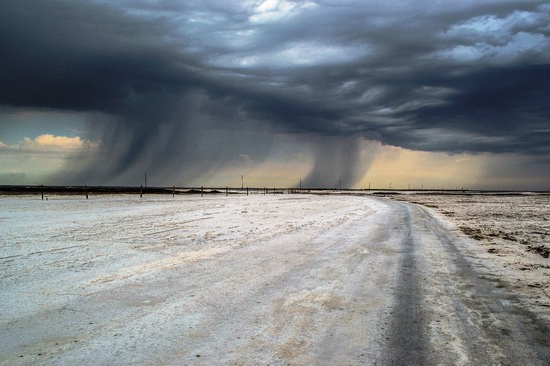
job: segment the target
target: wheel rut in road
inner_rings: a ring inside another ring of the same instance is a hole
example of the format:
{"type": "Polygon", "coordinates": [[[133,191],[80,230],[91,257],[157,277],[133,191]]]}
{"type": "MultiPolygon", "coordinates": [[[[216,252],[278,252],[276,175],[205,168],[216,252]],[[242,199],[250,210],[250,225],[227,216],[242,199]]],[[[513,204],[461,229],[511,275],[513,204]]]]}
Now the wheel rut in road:
{"type": "Polygon", "coordinates": [[[411,217],[408,207],[401,206],[396,210],[393,234],[398,233],[402,236],[399,241],[400,260],[397,272],[395,295],[395,306],[392,312],[392,319],[385,352],[387,364],[412,364],[421,365],[426,364],[429,344],[425,325],[427,321],[423,308],[423,302],[420,279],[417,275],[416,245],[412,234],[411,217]]]}
{"type": "MultiPolygon", "coordinates": [[[[468,342],[464,342],[469,359],[481,364],[524,364],[527,360],[529,365],[550,365],[550,324],[539,317],[524,307],[519,297],[510,291],[503,284],[507,279],[493,276],[475,264],[458,248],[456,237],[439,225],[434,225],[430,230],[437,238],[443,248],[451,255],[456,271],[455,276],[445,279],[447,292],[454,294],[453,305],[455,310],[454,314],[462,323],[461,331],[468,342]],[[461,279],[456,282],[455,277],[461,279]]],[[[424,208],[418,208],[418,216],[433,218],[424,208]]]]}
{"type": "Polygon", "coordinates": [[[542,365],[550,364],[550,324],[527,309],[516,295],[500,285],[506,279],[495,279],[466,254],[460,245],[461,238],[443,224],[429,211],[418,206],[393,202],[392,236],[399,238],[399,265],[397,269],[390,331],[387,335],[382,364],[395,365],[404,364],[443,365],[468,364],[519,364],[542,365]]]}
{"type": "MultiPolygon", "coordinates": [[[[4,305],[0,328],[0,364],[20,365],[37,364],[47,365],[98,364],[281,365],[550,365],[550,324],[521,301],[522,297],[482,265],[488,260],[471,255],[471,243],[431,211],[415,205],[373,197],[304,196],[294,201],[256,196],[227,198],[208,220],[197,220],[208,205],[201,200],[167,203],[163,201],[134,212],[131,206],[124,208],[138,219],[115,225],[122,234],[113,240],[112,231],[91,230],[87,221],[76,231],[72,216],[87,215],[90,207],[61,204],[58,211],[73,210],[74,215],[61,215],[55,234],[64,239],[79,230],[88,233],[79,239],[71,268],[52,266],[72,260],[64,251],[49,251],[47,255],[21,257],[5,265],[1,295],[4,305]],[[159,211],[189,209],[188,213],[173,217],[150,215],[151,208],[159,211]],[[191,221],[198,240],[173,228],[191,221]],[[132,233],[131,242],[144,226],[140,247],[128,244],[124,233],[132,233]],[[89,267],[76,268],[76,263],[94,263],[89,267]],[[156,235],[148,234],[153,227],[156,235]]],[[[115,215],[96,215],[95,229],[116,221],[121,210],[118,201],[115,215]]],[[[42,242],[44,233],[25,223],[26,241],[42,242]]],[[[75,243],[62,239],[57,247],[67,248],[75,243]]],[[[16,233],[11,241],[18,244],[23,234],[16,233]]],[[[2,257],[20,253],[13,250],[2,257]]]]}

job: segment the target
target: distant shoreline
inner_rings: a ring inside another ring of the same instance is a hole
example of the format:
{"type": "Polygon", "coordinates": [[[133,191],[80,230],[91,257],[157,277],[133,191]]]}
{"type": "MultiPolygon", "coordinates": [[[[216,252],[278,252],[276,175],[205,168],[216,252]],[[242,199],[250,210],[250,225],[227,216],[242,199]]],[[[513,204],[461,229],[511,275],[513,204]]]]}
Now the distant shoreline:
{"type": "Polygon", "coordinates": [[[302,188],[244,187],[179,187],[175,186],[169,187],[118,186],[86,186],[30,185],[0,185],[0,195],[24,195],[45,194],[68,195],[105,194],[170,194],[174,195],[189,194],[215,194],[256,193],[321,194],[355,194],[390,195],[410,194],[427,195],[449,194],[458,195],[474,195],[479,194],[486,195],[490,194],[499,195],[550,194],[550,191],[521,191],[448,189],[359,189],[313,188],[302,188]]]}

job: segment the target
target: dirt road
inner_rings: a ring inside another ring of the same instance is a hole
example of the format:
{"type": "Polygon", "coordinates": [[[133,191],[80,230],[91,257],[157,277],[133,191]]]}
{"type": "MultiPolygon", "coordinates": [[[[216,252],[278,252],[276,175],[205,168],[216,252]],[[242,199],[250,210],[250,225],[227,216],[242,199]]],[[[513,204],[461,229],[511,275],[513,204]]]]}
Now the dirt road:
{"type": "Polygon", "coordinates": [[[480,267],[461,249],[466,240],[430,212],[419,206],[370,197],[308,196],[265,197],[259,196],[242,197],[141,201],[99,199],[74,202],[52,200],[30,207],[19,199],[12,208],[8,199],[3,201],[4,246],[0,255],[2,267],[0,330],[0,363],[5,364],[72,364],[207,365],[288,365],[517,364],[546,365],[550,363],[550,324],[529,311],[513,293],[480,267]],[[19,225],[10,225],[10,219],[18,220],[19,225]]]}

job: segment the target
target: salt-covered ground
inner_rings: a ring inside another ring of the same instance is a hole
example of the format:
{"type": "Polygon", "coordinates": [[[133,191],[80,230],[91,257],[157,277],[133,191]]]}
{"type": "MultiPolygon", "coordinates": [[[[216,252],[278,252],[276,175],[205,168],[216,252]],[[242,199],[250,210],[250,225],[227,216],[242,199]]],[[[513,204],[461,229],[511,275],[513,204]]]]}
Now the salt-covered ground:
{"type": "Polygon", "coordinates": [[[420,204],[434,210],[452,222],[457,229],[474,240],[470,245],[465,247],[480,264],[487,269],[489,274],[500,278],[503,286],[507,286],[522,297],[532,310],[549,319],[550,319],[550,260],[548,256],[550,249],[550,194],[458,194],[454,193],[440,194],[415,193],[417,194],[403,194],[387,196],[397,200],[420,204]]]}
{"type": "MultiPolygon", "coordinates": [[[[468,238],[439,214],[418,206],[375,197],[339,195],[237,195],[146,196],[122,195],[81,197],[49,196],[44,201],[32,196],[0,197],[0,364],[13,365],[137,364],[142,365],[238,365],[431,364],[456,365],[508,363],[546,365],[550,360],[548,301],[544,287],[548,282],[548,261],[519,242],[483,244],[468,238]]],[[[451,204],[455,198],[439,197],[438,207],[448,212],[460,212],[451,204]]],[[[480,226],[487,214],[477,219],[480,226]]]]}
{"type": "MultiPolygon", "coordinates": [[[[368,251],[360,240],[368,225],[357,226],[384,205],[359,198],[343,199],[327,196],[254,195],[248,196],[143,196],[92,196],[88,201],[81,197],[51,196],[45,201],[27,196],[0,198],[0,230],[2,237],[0,252],[0,364],[152,364],[263,364],[281,362],[308,364],[315,357],[333,360],[343,351],[350,352],[339,359],[366,357],[361,351],[379,334],[359,331],[368,328],[377,329],[385,307],[370,307],[364,300],[366,292],[373,303],[389,290],[381,290],[384,272],[372,275],[369,283],[353,278],[375,269],[356,259],[349,259],[368,251]],[[342,341],[327,342],[332,335],[342,341]]],[[[373,255],[390,268],[395,268],[398,258],[383,252],[373,255]]]]}

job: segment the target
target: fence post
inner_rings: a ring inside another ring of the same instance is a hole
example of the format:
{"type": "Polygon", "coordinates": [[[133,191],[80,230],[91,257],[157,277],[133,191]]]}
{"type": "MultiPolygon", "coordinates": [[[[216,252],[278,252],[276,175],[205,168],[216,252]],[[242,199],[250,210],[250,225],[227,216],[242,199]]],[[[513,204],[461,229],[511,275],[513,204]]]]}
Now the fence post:
{"type": "Polygon", "coordinates": [[[41,197],[43,201],[44,199],[44,185],[41,185],[41,197]]]}
{"type": "Polygon", "coordinates": [[[249,188],[248,186],[246,190],[247,196],[249,195],[249,188]]]}
{"type": "Polygon", "coordinates": [[[226,185],[226,196],[228,196],[228,188],[226,185]]]}
{"type": "Polygon", "coordinates": [[[203,195],[203,186],[201,186],[201,198],[203,195]]]}
{"type": "Polygon", "coordinates": [[[175,197],[175,186],[173,186],[173,197],[175,197]]]}
{"type": "Polygon", "coordinates": [[[143,194],[143,185],[140,185],[140,198],[142,198],[143,194]]]}
{"type": "Polygon", "coordinates": [[[88,193],[87,184],[85,187],[85,194],[87,200],[88,198],[88,193]]]}

